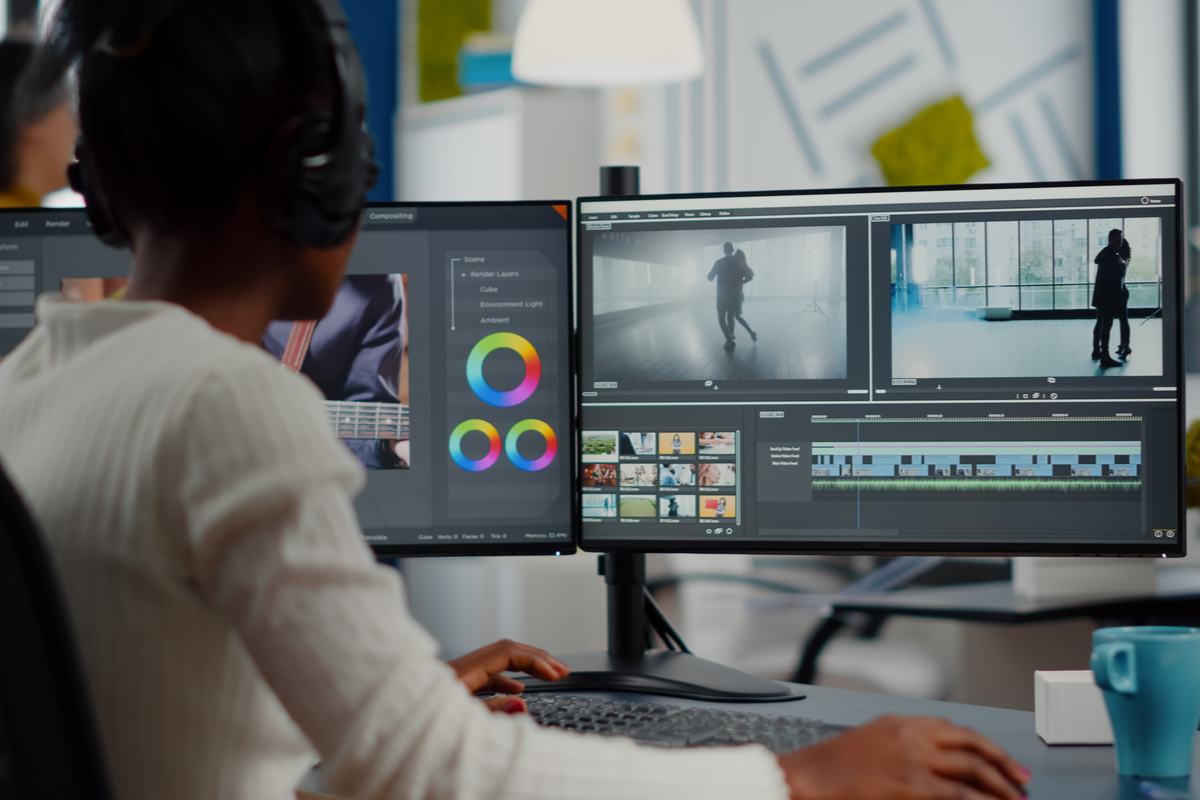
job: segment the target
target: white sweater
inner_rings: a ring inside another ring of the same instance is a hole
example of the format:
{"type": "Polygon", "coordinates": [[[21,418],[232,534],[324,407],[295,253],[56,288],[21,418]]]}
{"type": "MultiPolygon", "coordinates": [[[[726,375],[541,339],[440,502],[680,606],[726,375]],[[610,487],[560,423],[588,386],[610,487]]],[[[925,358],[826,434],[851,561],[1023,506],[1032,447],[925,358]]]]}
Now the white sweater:
{"type": "Polygon", "coordinates": [[[539,729],[528,718],[489,714],[437,659],[435,641],[408,615],[396,572],[376,565],[362,538],[350,500],[364,483],[363,470],[331,433],[316,388],[257,349],[218,332],[182,308],[152,301],[77,305],[46,295],[38,304],[39,327],[0,365],[0,456],[49,543],[73,623],[116,796],[124,800],[286,800],[319,752],[331,791],[354,798],[686,798],[690,800],[786,797],[782,774],[770,753],[758,747],[667,752],[620,741],[539,729]]]}

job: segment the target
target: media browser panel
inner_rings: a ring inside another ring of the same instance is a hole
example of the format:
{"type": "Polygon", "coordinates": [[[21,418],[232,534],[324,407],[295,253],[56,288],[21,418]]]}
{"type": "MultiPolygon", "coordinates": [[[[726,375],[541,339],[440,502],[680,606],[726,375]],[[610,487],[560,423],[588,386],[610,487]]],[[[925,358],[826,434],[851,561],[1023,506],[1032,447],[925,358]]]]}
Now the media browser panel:
{"type": "Polygon", "coordinates": [[[1182,401],[1180,183],[1120,182],[626,198],[579,201],[579,338],[582,543],[585,549],[1179,555],[1184,553],[1179,472],[1182,401]]]}
{"type": "MultiPolygon", "coordinates": [[[[260,345],[286,369],[303,373],[324,393],[331,428],[367,470],[367,485],[354,504],[367,540],[380,555],[428,555],[571,552],[573,481],[570,316],[570,205],[563,203],[373,204],[367,208],[346,276],[328,313],[321,320],[272,322],[260,345]]],[[[13,348],[34,325],[33,303],[38,292],[56,291],[83,303],[120,298],[128,278],[131,254],[106,247],[93,235],[82,210],[0,210],[0,356],[13,348]]]]}

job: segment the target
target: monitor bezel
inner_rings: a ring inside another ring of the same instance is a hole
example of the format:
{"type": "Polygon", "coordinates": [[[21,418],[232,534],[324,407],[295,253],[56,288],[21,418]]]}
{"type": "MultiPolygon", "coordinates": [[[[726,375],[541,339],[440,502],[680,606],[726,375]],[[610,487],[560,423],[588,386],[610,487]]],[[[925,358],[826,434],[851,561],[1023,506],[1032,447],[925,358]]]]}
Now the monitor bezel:
{"type": "MultiPolygon", "coordinates": [[[[1092,544],[1082,547],[1073,543],[1019,544],[1011,548],[997,547],[989,543],[961,543],[949,548],[938,542],[882,543],[878,541],[854,543],[842,540],[822,542],[805,541],[798,547],[781,547],[778,542],[757,543],[752,537],[729,540],[725,543],[693,540],[644,541],[603,539],[588,541],[582,518],[582,502],[576,502],[574,524],[579,549],[585,552],[627,552],[803,555],[931,555],[977,557],[1063,556],[1088,557],[1179,558],[1187,555],[1185,500],[1182,481],[1186,414],[1184,356],[1185,227],[1183,181],[1177,178],[1136,179],[1012,183],[838,188],[616,196],[577,197],[575,211],[575,273],[583,267],[583,204],[591,202],[628,202],[670,200],[769,197],[785,195],[806,196],[951,191],[977,191],[983,189],[1052,189],[1060,187],[1110,187],[1173,184],[1176,201],[1174,205],[1177,263],[1175,309],[1180,335],[1176,355],[1176,423],[1179,434],[1176,438],[1176,463],[1182,480],[1177,485],[1176,500],[1179,525],[1178,540],[1171,548],[1151,543],[1092,544]]],[[[574,364],[581,364],[582,335],[579,328],[578,300],[575,296],[576,324],[572,327],[575,344],[574,364]]],[[[576,431],[581,430],[582,384],[576,374],[575,403],[576,431]]],[[[578,458],[574,470],[579,474],[578,458]]]]}
{"type": "MultiPolygon", "coordinates": [[[[407,557],[544,556],[570,555],[576,552],[580,534],[577,468],[578,413],[572,386],[567,413],[569,429],[560,440],[560,447],[571,460],[570,505],[570,540],[557,543],[485,543],[465,545],[369,544],[376,557],[384,558],[407,557]]],[[[532,206],[566,206],[567,245],[566,296],[569,307],[566,318],[568,371],[573,386],[576,369],[576,355],[574,307],[575,303],[573,241],[575,234],[573,200],[524,200],[520,201],[411,201],[378,201],[368,203],[364,210],[383,208],[476,208],[532,206]]],[[[360,229],[360,237],[365,229],[360,229]]]]}

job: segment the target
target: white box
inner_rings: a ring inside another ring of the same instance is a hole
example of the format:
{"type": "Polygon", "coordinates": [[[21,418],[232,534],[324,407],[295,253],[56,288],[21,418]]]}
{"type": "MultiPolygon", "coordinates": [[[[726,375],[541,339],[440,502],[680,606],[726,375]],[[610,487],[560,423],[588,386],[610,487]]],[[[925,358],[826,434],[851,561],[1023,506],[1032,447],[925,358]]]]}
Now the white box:
{"type": "Polygon", "coordinates": [[[1110,558],[1033,557],[1013,559],[1013,589],[1018,596],[1029,599],[1045,599],[1078,596],[1099,595],[1142,596],[1155,595],[1157,586],[1157,559],[1110,558]]]}
{"type": "Polygon", "coordinates": [[[1095,682],[1093,674],[1090,670],[1071,671],[1035,671],[1035,727],[1037,734],[1049,745],[1112,745],[1113,734],[1102,692],[1095,682]]]}

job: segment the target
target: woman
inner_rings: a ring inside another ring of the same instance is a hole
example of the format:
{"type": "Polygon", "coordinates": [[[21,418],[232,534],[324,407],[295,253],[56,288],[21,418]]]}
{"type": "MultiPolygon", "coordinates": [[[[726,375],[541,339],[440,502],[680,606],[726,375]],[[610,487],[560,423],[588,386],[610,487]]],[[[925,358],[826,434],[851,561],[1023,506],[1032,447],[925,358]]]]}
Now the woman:
{"type": "Polygon", "coordinates": [[[719,518],[723,518],[726,512],[727,502],[725,497],[720,497],[717,503],[715,511],[715,516],[719,518]]]}
{"type": "Polygon", "coordinates": [[[79,133],[67,86],[62,74],[56,72],[34,75],[27,69],[37,49],[29,42],[6,40],[0,43],[0,188],[0,207],[35,207],[41,205],[44,196],[67,186],[67,166],[72,161],[75,142],[79,133]]]}
{"type": "Polygon", "coordinates": [[[894,718],[869,724],[819,746],[778,758],[758,747],[669,752],[535,727],[524,715],[488,714],[470,690],[518,691],[519,684],[497,673],[512,668],[553,680],[566,668],[537,649],[503,642],[446,665],[436,660],[434,641],[408,616],[396,572],[375,565],[350,502],[364,482],[364,469],[332,436],[316,389],[257,347],[271,319],[319,319],[330,306],[347,265],[354,237],[324,249],[302,245],[275,224],[266,192],[272,184],[272,152],[290,121],[328,105],[330,87],[321,34],[309,3],[292,0],[65,0],[53,34],[57,52],[79,64],[81,124],[100,187],[133,245],[132,276],[124,300],[83,306],[43,297],[36,330],[0,366],[0,454],[45,534],[62,582],[116,795],[125,800],[209,798],[283,800],[319,754],[329,789],[344,797],[496,798],[829,797],[932,797],[970,786],[990,797],[1016,800],[1026,773],[995,745],[970,731],[939,721],[894,718]]]}
{"type": "Polygon", "coordinates": [[[682,442],[680,434],[676,433],[673,437],[671,445],[672,450],[672,454],[677,456],[681,454],[682,450],[682,442]]]}
{"type": "Polygon", "coordinates": [[[735,318],[747,331],[750,335],[753,343],[757,341],[757,336],[756,332],[752,330],[742,315],[742,308],[745,300],[744,289],[744,284],[750,282],[754,277],[754,273],[748,265],[746,256],[743,250],[739,248],[735,253],[734,257],[739,263],[742,269],[742,281],[743,287],[739,291],[739,301],[735,313],[735,318]]]}
{"type": "Polygon", "coordinates": [[[1128,290],[1124,282],[1130,258],[1124,254],[1130,252],[1121,230],[1111,229],[1108,238],[1109,244],[1098,253],[1094,260],[1097,266],[1091,305],[1097,309],[1097,321],[1093,330],[1093,343],[1092,360],[1099,360],[1101,370],[1124,366],[1121,362],[1113,358],[1109,352],[1111,330],[1114,320],[1122,319],[1121,334],[1122,338],[1117,353],[1124,358],[1129,342],[1129,329],[1127,316],[1128,290]]]}

